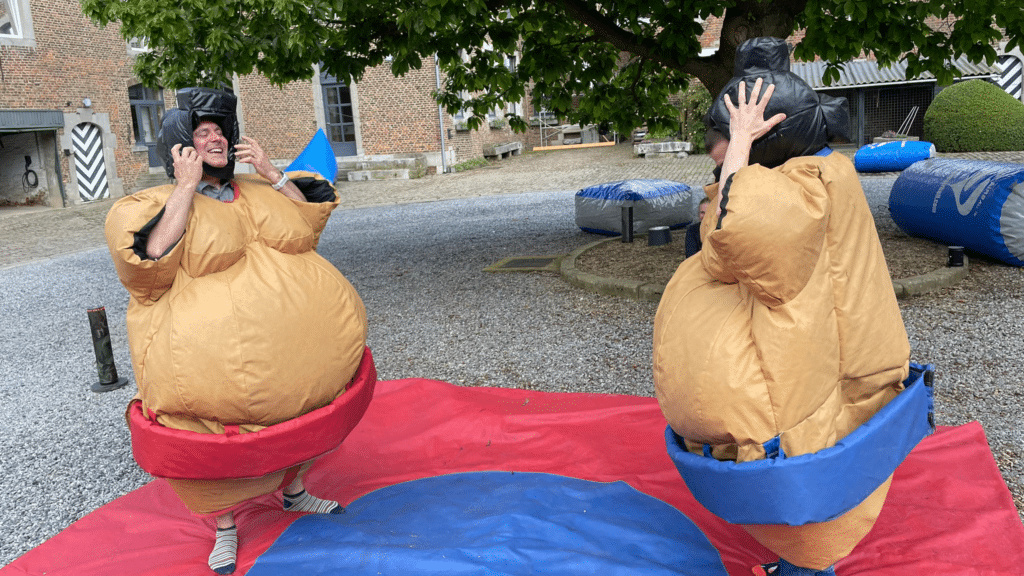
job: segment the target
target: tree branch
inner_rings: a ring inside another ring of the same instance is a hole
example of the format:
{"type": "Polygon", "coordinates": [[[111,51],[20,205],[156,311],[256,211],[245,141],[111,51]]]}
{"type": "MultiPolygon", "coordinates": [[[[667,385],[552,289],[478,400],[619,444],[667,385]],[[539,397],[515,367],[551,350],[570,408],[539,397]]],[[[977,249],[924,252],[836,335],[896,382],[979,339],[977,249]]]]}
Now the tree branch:
{"type": "Polygon", "coordinates": [[[630,93],[636,96],[636,90],[639,83],[643,77],[643,70],[645,66],[647,59],[643,57],[641,57],[637,65],[637,72],[636,77],[630,87],[630,93]]]}
{"type": "Polygon", "coordinates": [[[541,0],[547,3],[562,7],[569,16],[584,24],[598,35],[605,41],[621,51],[628,52],[645,58],[657,60],[668,66],[679,69],[679,63],[664,62],[658,58],[654,51],[655,45],[621,28],[610,18],[598,12],[578,0],[541,0]]]}

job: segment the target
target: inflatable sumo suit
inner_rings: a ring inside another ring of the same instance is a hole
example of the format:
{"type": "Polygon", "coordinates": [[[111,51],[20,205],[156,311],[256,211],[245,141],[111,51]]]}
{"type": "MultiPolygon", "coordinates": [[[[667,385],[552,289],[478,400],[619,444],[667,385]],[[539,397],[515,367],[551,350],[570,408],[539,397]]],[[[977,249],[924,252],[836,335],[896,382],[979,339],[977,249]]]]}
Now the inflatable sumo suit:
{"type": "MultiPolygon", "coordinates": [[[[315,458],[336,448],[365,412],[377,377],[366,344],[365,308],[354,288],[335,267],[315,252],[320,233],[338,202],[333,184],[312,173],[293,172],[289,175],[309,201],[295,202],[274,189],[258,175],[234,176],[231,164],[217,174],[234,182],[235,199],[226,203],[196,193],[183,236],[161,259],[150,259],[145,252],[148,234],[160,219],[173,184],[140,191],[115,203],[106,219],[105,232],[118,276],[130,294],[127,321],[130,349],[139,392],[127,409],[134,454],[142,469],[166,480],[194,514],[220,514],[251,498],[276,491],[304,472],[315,458]]],[[[203,119],[217,122],[232,145],[238,141],[234,95],[208,89],[188,89],[179,94],[180,109],[168,111],[159,136],[169,175],[174,171],[168,152],[175,143],[191,144],[192,129],[203,119]]]]}
{"type": "MultiPolygon", "coordinates": [[[[845,101],[817,95],[789,70],[789,53],[784,41],[761,37],[739,47],[735,76],[715,101],[707,119],[709,126],[729,135],[729,115],[723,100],[727,95],[736,103],[738,83],[744,79],[749,93],[758,77],[777,86],[764,117],[785,111],[787,119],[752,145],[749,163],[720,185],[710,185],[705,192],[722,207],[720,218],[710,209],[701,223],[702,252],[682,262],[663,293],[655,320],[653,354],[656,395],[669,424],[669,446],[703,461],[724,461],[736,471],[755,463],[816,453],[837,444],[900,394],[909,369],[909,344],[871,213],[851,161],[825,147],[831,139],[845,137],[849,127],[845,101]]],[[[870,530],[884,501],[892,471],[875,480],[873,491],[853,508],[832,520],[791,525],[786,522],[740,523],[757,540],[795,566],[824,571],[846,555],[870,530]]],[[[705,479],[686,479],[694,494],[705,479]]],[[[723,484],[711,485],[708,490],[729,490],[723,484]]],[[[766,500],[771,500],[772,486],[765,486],[766,500]]],[[[845,467],[855,470],[860,463],[846,462],[845,467]]]]}

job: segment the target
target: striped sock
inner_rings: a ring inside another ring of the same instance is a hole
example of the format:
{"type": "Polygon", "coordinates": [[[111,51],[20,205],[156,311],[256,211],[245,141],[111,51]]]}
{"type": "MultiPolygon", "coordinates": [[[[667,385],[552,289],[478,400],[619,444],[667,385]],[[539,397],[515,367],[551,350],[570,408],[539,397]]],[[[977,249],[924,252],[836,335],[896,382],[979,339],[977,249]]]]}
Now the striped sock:
{"type": "Polygon", "coordinates": [[[320,499],[303,490],[300,493],[291,495],[287,494],[283,494],[283,506],[286,511],[309,512],[319,514],[325,513],[336,514],[342,513],[346,510],[336,501],[320,499]]]}
{"type": "Polygon", "coordinates": [[[233,526],[229,528],[217,528],[215,544],[209,558],[208,563],[211,569],[218,574],[226,575],[234,572],[236,565],[237,539],[237,528],[233,526]]]}

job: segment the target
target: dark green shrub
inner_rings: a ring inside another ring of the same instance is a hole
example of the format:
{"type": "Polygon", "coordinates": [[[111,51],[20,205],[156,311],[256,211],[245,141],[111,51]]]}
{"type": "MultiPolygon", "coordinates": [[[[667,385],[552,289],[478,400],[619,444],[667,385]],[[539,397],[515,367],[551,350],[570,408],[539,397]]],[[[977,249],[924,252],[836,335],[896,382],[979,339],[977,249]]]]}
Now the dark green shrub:
{"type": "Polygon", "coordinates": [[[1024,105],[995,85],[983,80],[972,80],[952,85],[938,93],[923,118],[924,138],[934,144],[938,152],[1013,151],[1024,149],[1024,105]]]}

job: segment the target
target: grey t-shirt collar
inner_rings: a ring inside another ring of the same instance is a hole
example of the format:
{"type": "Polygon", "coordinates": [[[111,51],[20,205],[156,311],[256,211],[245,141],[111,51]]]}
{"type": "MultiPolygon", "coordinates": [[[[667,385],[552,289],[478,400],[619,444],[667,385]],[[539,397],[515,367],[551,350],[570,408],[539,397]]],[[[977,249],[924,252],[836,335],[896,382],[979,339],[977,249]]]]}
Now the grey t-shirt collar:
{"type": "Polygon", "coordinates": [[[219,186],[201,181],[196,187],[196,192],[208,197],[224,202],[229,202],[234,200],[234,189],[230,180],[223,181],[219,186]]]}

